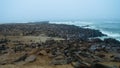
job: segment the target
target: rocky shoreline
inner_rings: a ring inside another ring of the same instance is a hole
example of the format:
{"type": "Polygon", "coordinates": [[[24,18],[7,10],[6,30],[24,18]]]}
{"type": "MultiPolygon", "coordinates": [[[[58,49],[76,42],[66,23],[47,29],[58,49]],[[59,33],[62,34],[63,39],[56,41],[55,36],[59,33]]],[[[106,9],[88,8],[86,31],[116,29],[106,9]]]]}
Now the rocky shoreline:
{"type": "Polygon", "coordinates": [[[96,38],[94,40],[94,37],[107,36],[103,34],[98,30],[91,29],[79,27],[72,25],[58,24],[40,23],[39,25],[37,21],[37,24],[33,23],[17,24],[4,24],[0,25],[0,37],[1,35],[0,42],[0,67],[2,64],[2,66],[10,64],[17,65],[27,65],[32,64],[36,65],[37,64],[39,65],[44,63],[43,67],[44,66],[49,65],[47,66],[58,65],[70,65],[74,68],[120,68],[120,42],[116,40],[111,38],[107,38],[103,40],[96,38]],[[31,43],[24,43],[25,40],[20,41],[16,40],[12,41],[13,40],[6,38],[9,36],[24,36],[22,37],[29,36],[34,36],[38,37],[40,35],[50,37],[52,37],[49,39],[48,39],[44,42],[34,42],[34,40],[30,40],[29,42],[31,43]],[[57,37],[65,39],[63,40],[55,40],[51,38],[53,37],[57,37]],[[113,63],[118,63],[116,64],[110,64],[110,65],[108,64],[112,62],[113,63]],[[45,58],[44,60],[40,58],[45,58]],[[43,60],[44,62],[40,61],[43,60]],[[108,63],[103,63],[106,62],[108,63]]]}

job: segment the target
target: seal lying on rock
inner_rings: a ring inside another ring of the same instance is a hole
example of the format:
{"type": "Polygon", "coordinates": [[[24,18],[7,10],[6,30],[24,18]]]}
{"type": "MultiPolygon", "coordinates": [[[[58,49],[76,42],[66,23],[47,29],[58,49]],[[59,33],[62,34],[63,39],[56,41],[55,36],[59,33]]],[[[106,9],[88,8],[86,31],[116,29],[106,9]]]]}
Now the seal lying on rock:
{"type": "Polygon", "coordinates": [[[36,56],[35,55],[32,55],[28,56],[25,60],[25,62],[30,63],[28,62],[32,62],[36,60],[36,56]]]}

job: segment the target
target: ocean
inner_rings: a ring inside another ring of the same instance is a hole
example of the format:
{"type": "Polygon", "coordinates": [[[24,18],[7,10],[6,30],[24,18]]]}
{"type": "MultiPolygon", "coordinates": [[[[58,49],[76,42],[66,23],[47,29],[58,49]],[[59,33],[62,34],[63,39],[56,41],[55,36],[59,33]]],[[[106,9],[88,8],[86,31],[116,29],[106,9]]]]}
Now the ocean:
{"type": "Polygon", "coordinates": [[[61,21],[57,22],[49,22],[52,23],[61,24],[65,24],[74,25],[82,27],[83,26],[87,26],[83,28],[85,28],[96,29],[101,31],[102,33],[107,35],[107,37],[106,36],[104,37],[98,37],[102,39],[106,38],[112,38],[116,39],[120,41],[120,21],[65,21],[59,22],[61,21]]]}

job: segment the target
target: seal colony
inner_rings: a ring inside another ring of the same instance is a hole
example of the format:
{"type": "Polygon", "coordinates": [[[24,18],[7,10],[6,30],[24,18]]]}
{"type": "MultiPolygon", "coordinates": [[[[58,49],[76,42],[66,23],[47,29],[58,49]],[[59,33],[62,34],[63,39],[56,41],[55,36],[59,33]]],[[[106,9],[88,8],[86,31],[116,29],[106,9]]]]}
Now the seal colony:
{"type": "Polygon", "coordinates": [[[1,24],[0,27],[0,67],[5,68],[50,68],[120,68],[120,42],[112,38],[107,38],[103,40],[102,40],[98,38],[94,38],[96,37],[107,36],[103,34],[98,30],[91,29],[79,27],[78,26],[62,24],[51,24],[47,21],[43,21],[45,22],[39,22],[21,23],[1,24]]]}

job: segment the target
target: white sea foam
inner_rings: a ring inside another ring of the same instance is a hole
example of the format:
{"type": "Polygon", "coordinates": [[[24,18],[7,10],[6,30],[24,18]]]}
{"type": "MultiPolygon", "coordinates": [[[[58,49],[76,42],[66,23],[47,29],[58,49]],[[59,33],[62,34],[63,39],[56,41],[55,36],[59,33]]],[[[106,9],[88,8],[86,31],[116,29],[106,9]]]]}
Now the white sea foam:
{"type": "Polygon", "coordinates": [[[59,24],[63,24],[74,25],[78,26],[91,25],[92,23],[92,22],[80,21],[65,21],[63,22],[49,22],[52,23],[59,24]]]}
{"type": "Polygon", "coordinates": [[[104,38],[114,38],[120,41],[120,33],[115,33],[111,31],[110,33],[110,31],[106,31],[102,29],[96,27],[96,26],[92,26],[88,28],[100,30],[102,33],[107,35],[107,37],[101,37],[104,38]]]}
{"type": "Polygon", "coordinates": [[[115,33],[102,30],[100,31],[105,34],[106,34],[111,37],[120,37],[120,34],[119,33],[115,33]]]}

